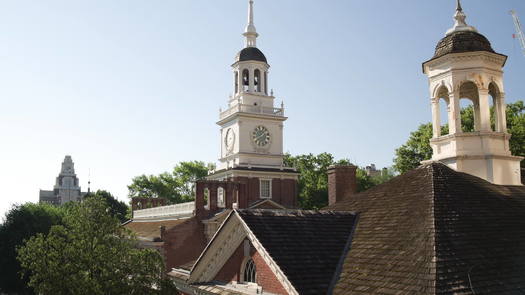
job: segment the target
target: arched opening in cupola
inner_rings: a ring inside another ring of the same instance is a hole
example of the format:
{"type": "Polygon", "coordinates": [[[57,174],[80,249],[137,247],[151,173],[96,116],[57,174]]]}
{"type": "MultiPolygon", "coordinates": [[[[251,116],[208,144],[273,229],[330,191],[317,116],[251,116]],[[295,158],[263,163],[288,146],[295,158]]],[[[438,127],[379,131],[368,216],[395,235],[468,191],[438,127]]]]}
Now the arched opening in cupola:
{"type": "Polygon", "coordinates": [[[480,111],[479,96],[479,92],[478,88],[476,84],[470,81],[462,83],[460,87],[459,98],[459,103],[461,111],[461,131],[464,132],[481,131],[481,125],[482,115],[480,111]]]}
{"type": "Polygon", "coordinates": [[[449,134],[449,130],[448,125],[450,113],[449,103],[450,103],[449,95],[449,91],[447,87],[443,85],[437,90],[435,100],[438,105],[436,111],[438,112],[432,115],[437,117],[434,119],[433,123],[440,128],[436,130],[438,132],[433,136],[440,136],[449,134]]]}
{"type": "Polygon", "coordinates": [[[505,107],[501,93],[496,83],[492,82],[489,85],[489,95],[491,99],[488,99],[491,107],[490,114],[491,130],[498,132],[506,132],[506,124],[505,122],[506,118],[505,111],[506,113],[505,107]]]}
{"type": "Polygon", "coordinates": [[[235,71],[235,82],[234,80],[235,86],[235,92],[236,94],[239,93],[239,72],[237,71],[235,71]]]}
{"type": "Polygon", "coordinates": [[[244,69],[242,73],[242,83],[243,91],[245,92],[249,91],[249,71],[248,69],[244,69]]]}
{"type": "Polygon", "coordinates": [[[261,74],[259,69],[256,69],[254,72],[254,81],[255,91],[257,92],[261,92],[261,74]]]}

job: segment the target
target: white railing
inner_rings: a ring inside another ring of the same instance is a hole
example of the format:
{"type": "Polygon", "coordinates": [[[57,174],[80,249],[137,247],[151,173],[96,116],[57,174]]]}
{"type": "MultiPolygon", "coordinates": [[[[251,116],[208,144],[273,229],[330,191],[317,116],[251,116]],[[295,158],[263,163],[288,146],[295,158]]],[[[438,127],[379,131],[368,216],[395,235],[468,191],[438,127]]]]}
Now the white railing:
{"type": "Polygon", "coordinates": [[[241,112],[259,114],[267,114],[277,116],[284,116],[284,108],[278,108],[258,106],[254,105],[242,104],[238,104],[220,113],[220,118],[221,120],[237,112],[241,112]]]}
{"type": "Polygon", "coordinates": [[[159,218],[172,217],[183,217],[192,216],[195,209],[195,202],[190,202],[173,205],[152,208],[137,210],[133,211],[133,219],[159,218]]]}

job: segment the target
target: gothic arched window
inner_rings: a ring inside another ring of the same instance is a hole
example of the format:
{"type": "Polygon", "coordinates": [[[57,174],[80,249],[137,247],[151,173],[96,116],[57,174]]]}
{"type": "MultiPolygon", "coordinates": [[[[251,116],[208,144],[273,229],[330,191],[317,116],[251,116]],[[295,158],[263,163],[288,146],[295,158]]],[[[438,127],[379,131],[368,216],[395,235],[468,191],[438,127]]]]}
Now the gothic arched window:
{"type": "Polygon", "coordinates": [[[254,73],[254,83],[256,91],[257,92],[261,92],[261,77],[260,70],[258,69],[256,69],[254,73]]]}
{"type": "Polygon", "coordinates": [[[252,259],[248,259],[246,262],[244,267],[243,280],[244,283],[256,283],[256,266],[253,260],[252,259]]]}
{"type": "Polygon", "coordinates": [[[242,73],[242,77],[243,91],[248,91],[249,89],[249,73],[248,69],[244,69],[242,73]]]}

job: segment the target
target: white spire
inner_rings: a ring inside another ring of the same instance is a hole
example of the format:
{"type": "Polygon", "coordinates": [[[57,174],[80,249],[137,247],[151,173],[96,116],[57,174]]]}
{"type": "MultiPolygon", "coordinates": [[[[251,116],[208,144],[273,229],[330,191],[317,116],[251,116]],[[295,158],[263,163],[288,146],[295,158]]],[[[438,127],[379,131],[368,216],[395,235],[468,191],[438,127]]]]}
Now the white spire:
{"type": "Polygon", "coordinates": [[[258,36],[258,34],[254,25],[253,18],[253,0],[249,0],[248,22],[248,23],[243,34],[246,38],[246,47],[256,47],[256,39],[258,36]]]}
{"type": "Polygon", "coordinates": [[[466,16],[463,11],[460,0],[457,0],[456,12],[454,16],[455,22],[454,26],[446,32],[446,36],[454,32],[461,31],[470,31],[477,32],[476,28],[467,25],[466,21],[466,16]]]}

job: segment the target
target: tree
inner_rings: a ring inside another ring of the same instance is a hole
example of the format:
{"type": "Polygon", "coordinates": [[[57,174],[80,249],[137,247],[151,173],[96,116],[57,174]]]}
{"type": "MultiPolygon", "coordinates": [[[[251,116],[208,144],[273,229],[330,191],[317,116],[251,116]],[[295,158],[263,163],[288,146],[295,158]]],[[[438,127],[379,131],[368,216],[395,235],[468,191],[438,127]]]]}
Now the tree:
{"type": "MultiPolygon", "coordinates": [[[[298,182],[298,198],[300,207],[304,209],[319,209],[328,205],[328,178],[327,173],[328,167],[335,165],[348,165],[352,163],[347,159],[335,160],[332,154],[328,153],[322,153],[317,155],[309,154],[294,156],[286,154],[284,158],[285,165],[291,167],[295,167],[300,174],[298,182]]],[[[363,169],[358,168],[356,174],[358,186],[358,191],[363,191],[373,186],[386,181],[389,177],[369,177],[363,169]]]]}
{"type": "Polygon", "coordinates": [[[35,294],[27,285],[29,280],[27,276],[20,277],[21,265],[16,259],[16,248],[24,243],[24,241],[38,233],[47,234],[52,226],[62,223],[62,218],[64,213],[62,209],[48,204],[39,204],[28,203],[21,205],[14,205],[6,214],[4,221],[0,226],[0,293],[15,294],[35,294]]]}
{"type": "MultiPolygon", "coordinates": [[[[399,173],[404,173],[419,166],[421,161],[428,160],[432,157],[432,150],[430,146],[430,140],[432,137],[432,123],[421,124],[418,129],[410,134],[408,141],[396,150],[396,156],[394,160],[394,167],[399,173]]],[[[508,133],[512,134],[510,141],[510,149],[513,155],[520,156],[525,156],[525,106],[522,100],[507,105],[507,125],[508,133]]],[[[471,133],[474,129],[474,112],[472,106],[470,106],[461,110],[462,131],[471,133]]],[[[448,134],[448,125],[442,126],[442,134],[448,134]]],[[[494,116],[491,116],[492,120],[492,128],[494,128],[494,116]]],[[[521,161],[521,167],[525,167],[525,162],[521,161]]]]}
{"type": "Polygon", "coordinates": [[[201,161],[192,161],[190,162],[181,162],[175,166],[171,173],[165,172],[158,175],[141,175],[132,179],[132,184],[128,186],[129,194],[130,198],[136,197],[155,198],[165,198],[172,204],[180,203],[190,201],[194,199],[194,186],[196,181],[207,176],[209,171],[214,169],[214,164],[206,164],[201,161]]]}
{"type": "Polygon", "coordinates": [[[110,193],[104,190],[98,190],[94,193],[89,193],[84,196],[84,199],[92,197],[100,197],[104,199],[108,205],[110,209],[109,213],[113,216],[117,217],[120,222],[124,222],[129,219],[126,217],[128,210],[128,206],[127,204],[117,199],[110,193]]]}
{"type": "Polygon", "coordinates": [[[39,294],[164,294],[174,287],[163,278],[164,265],[161,257],[157,251],[150,249],[138,249],[136,240],[129,231],[122,227],[117,217],[108,214],[110,208],[102,196],[93,196],[72,207],[64,218],[64,225],[56,225],[52,227],[48,235],[38,234],[18,249],[18,259],[23,269],[24,275],[29,276],[29,284],[39,294]],[[164,289],[155,289],[154,286],[161,287],[164,289]]]}

